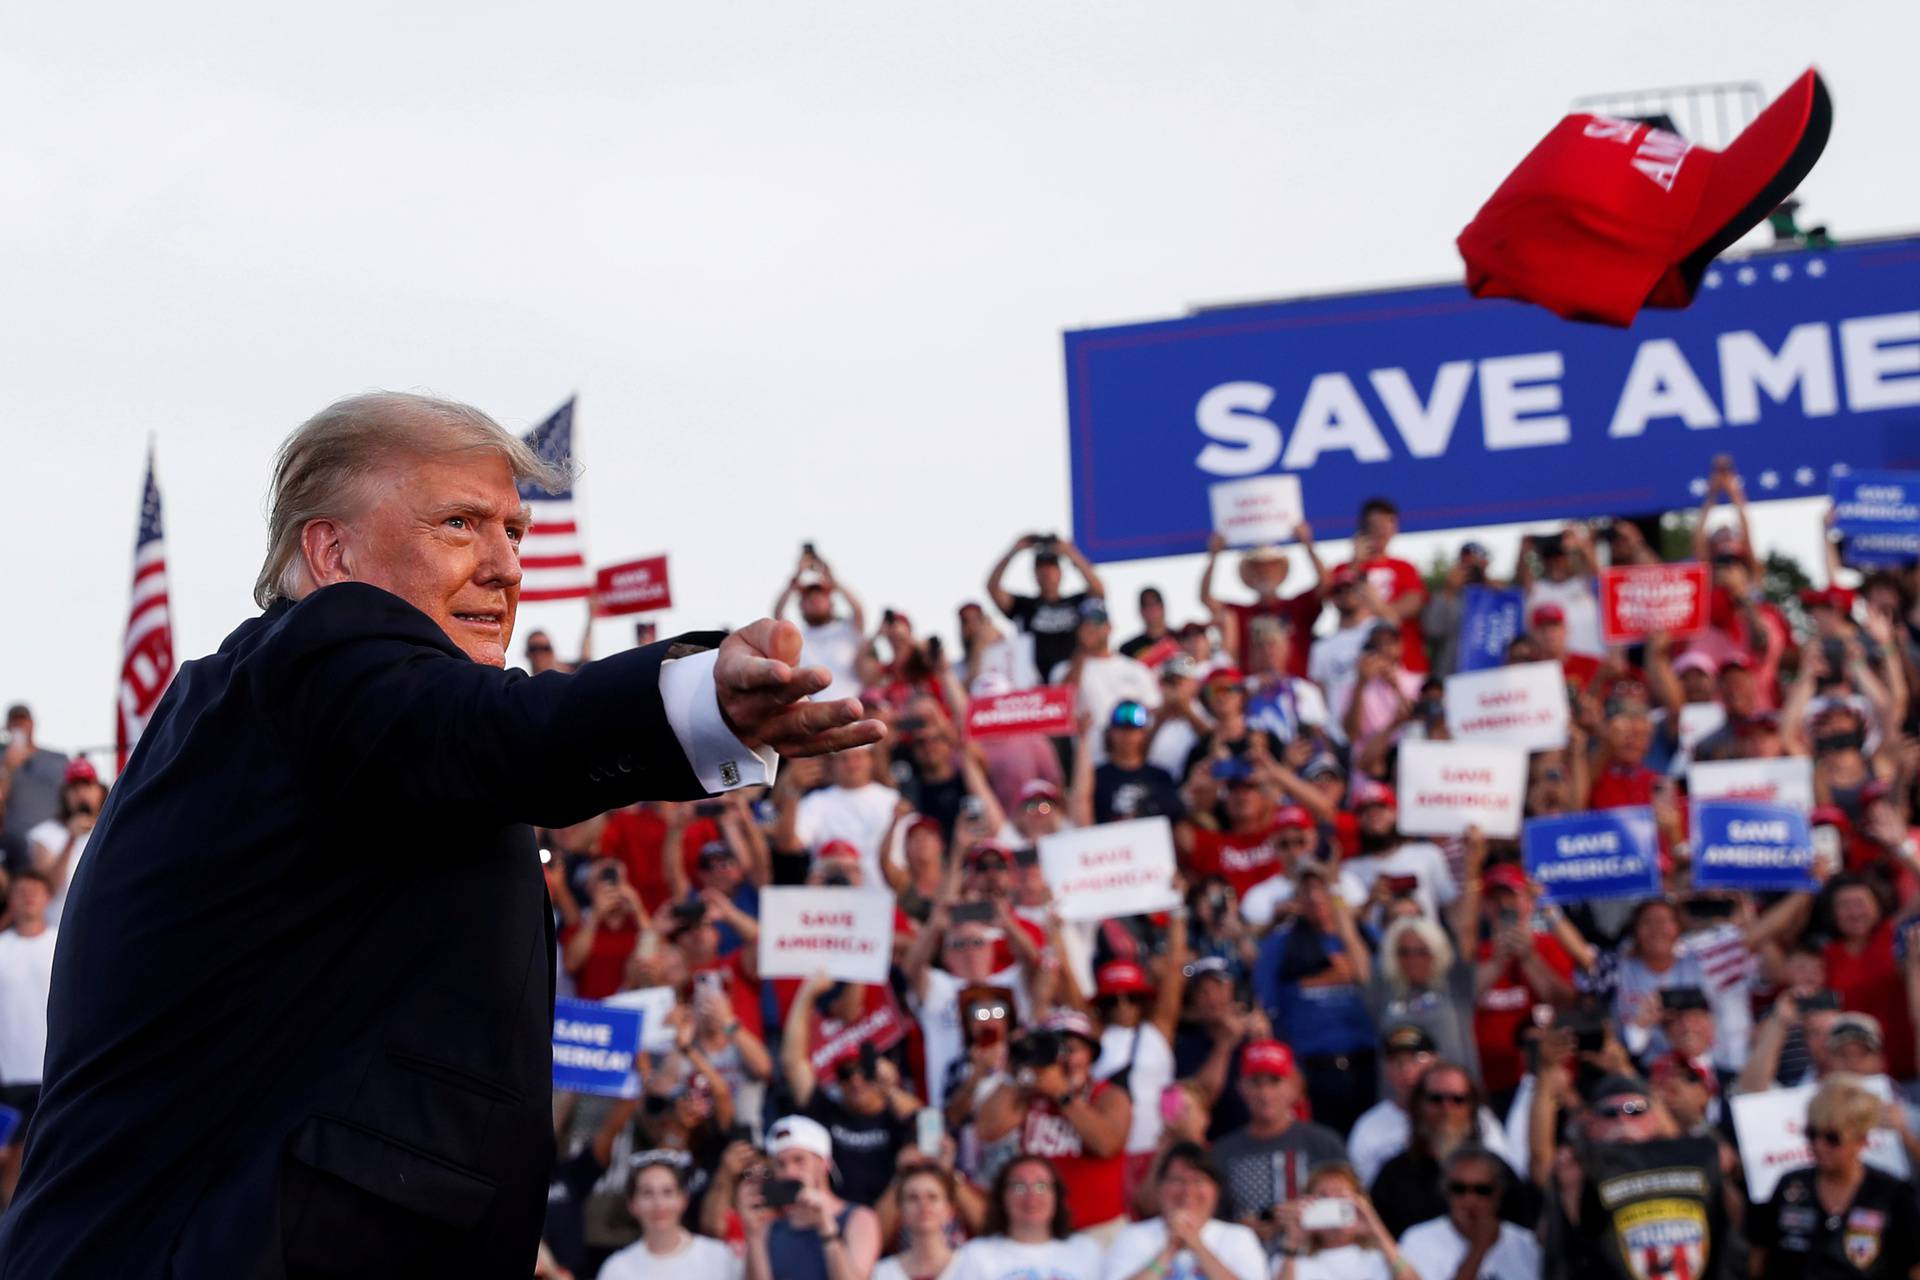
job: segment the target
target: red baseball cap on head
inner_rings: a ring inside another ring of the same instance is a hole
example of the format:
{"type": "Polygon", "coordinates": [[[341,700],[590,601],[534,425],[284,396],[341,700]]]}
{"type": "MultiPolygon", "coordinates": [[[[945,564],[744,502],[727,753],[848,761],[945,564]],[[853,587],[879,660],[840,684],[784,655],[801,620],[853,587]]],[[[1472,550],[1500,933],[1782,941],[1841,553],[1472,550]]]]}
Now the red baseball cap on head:
{"type": "Polygon", "coordinates": [[[1545,603],[1534,608],[1529,616],[1529,628],[1535,628],[1545,625],[1564,624],[1567,618],[1562,606],[1552,603],[1545,603]]]}
{"type": "Polygon", "coordinates": [[[815,851],[815,859],[819,861],[838,859],[858,861],[861,857],[858,848],[850,842],[842,839],[833,839],[825,842],[815,851]]]}
{"type": "Polygon", "coordinates": [[[1250,1041],[1243,1047],[1241,1057],[1241,1076],[1290,1076],[1296,1073],[1294,1057],[1289,1047],[1280,1041],[1272,1039],[1256,1039],[1250,1041]]]}
{"type": "Polygon", "coordinates": [[[62,786],[80,782],[98,782],[99,778],[95,767],[84,757],[76,757],[67,766],[63,775],[62,786]]]}
{"type": "Polygon", "coordinates": [[[1831,126],[1831,101],[1817,72],[1809,69],[1722,151],[1715,152],[1650,125],[1584,113],[1566,116],[1517,166],[1456,239],[1467,268],[1467,286],[1475,296],[1529,300],[1567,318],[1628,326],[1643,305],[1674,308],[1688,306],[1709,263],[1780,204],[1805,178],[1824,148],[1831,126]]]}
{"type": "Polygon", "coordinates": [[[1280,807],[1274,814],[1274,823],[1277,829],[1313,829],[1316,825],[1312,816],[1305,808],[1295,805],[1280,807]]]}
{"type": "Polygon", "coordinates": [[[1100,967],[1096,975],[1096,991],[1100,997],[1149,993],[1153,988],[1143,968],[1132,961],[1114,960],[1100,967]]]}
{"type": "Polygon", "coordinates": [[[1356,782],[1350,803],[1354,811],[1371,806],[1382,806],[1397,809],[1397,796],[1393,788],[1383,783],[1367,779],[1361,779],[1356,782]]]}
{"type": "Polygon", "coordinates": [[[1489,888],[1505,888],[1517,891],[1526,892],[1531,890],[1526,874],[1520,867],[1512,863],[1501,863],[1488,868],[1483,875],[1483,884],[1489,888]]]}

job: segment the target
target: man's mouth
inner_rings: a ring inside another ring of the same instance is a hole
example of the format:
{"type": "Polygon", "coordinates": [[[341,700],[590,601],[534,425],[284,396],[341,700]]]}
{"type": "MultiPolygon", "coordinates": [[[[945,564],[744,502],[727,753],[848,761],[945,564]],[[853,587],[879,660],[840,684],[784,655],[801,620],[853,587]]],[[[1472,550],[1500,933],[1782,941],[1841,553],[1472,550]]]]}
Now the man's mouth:
{"type": "Polygon", "coordinates": [[[458,621],[466,625],[489,629],[498,629],[503,623],[504,611],[456,611],[452,616],[458,621]]]}

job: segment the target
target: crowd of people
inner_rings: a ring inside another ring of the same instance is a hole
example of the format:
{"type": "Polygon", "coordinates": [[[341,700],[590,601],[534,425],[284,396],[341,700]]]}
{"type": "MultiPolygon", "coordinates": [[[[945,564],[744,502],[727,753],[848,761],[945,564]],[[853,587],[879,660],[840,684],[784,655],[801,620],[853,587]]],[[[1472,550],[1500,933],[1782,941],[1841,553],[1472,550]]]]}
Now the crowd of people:
{"type": "MultiPolygon", "coordinates": [[[[673,994],[626,1097],[560,1093],[542,1275],[760,1280],[1520,1280],[1524,1277],[1920,1276],[1920,1205],[1904,1172],[1919,1155],[1920,940],[1906,934],[1920,867],[1914,835],[1920,575],[1913,566],[1855,573],[1836,546],[1825,588],[1769,600],[1732,468],[1714,473],[1690,551],[1712,569],[1707,629],[1622,648],[1603,645],[1595,574],[1604,565],[1658,561],[1642,526],[1620,519],[1527,538],[1507,574],[1473,541],[1430,575],[1393,553],[1399,514],[1386,498],[1362,508],[1350,561],[1327,565],[1304,524],[1293,548],[1210,549],[1197,589],[1140,592],[1141,634],[1116,638],[1098,568],[1059,535],[1022,535],[957,611],[958,651],[893,608],[878,618],[809,546],[774,603],[801,625],[807,657],[890,726],[882,745],[783,765],[774,787],[693,803],[647,803],[542,835],[562,994],[595,1001],[662,987],[673,994]],[[1505,660],[1561,664],[1572,710],[1567,746],[1529,757],[1526,818],[1645,805],[1658,822],[1661,894],[1554,906],[1508,840],[1404,835],[1393,782],[1400,743],[1445,736],[1466,595],[1491,586],[1524,592],[1523,626],[1505,660]],[[1744,895],[1693,887],[1686,777],[1692,761],[1806,757],[1818,891],[1744,895]],[[891,977],[879,985],[760,976],[759,890],[789,885],[886,887],[896,899],[891,977]],[[1093,923],[1061,918],[1036,851],[1050,834],[1155,816],[1172,824],[1181,906],[1093,923]],[[1809,1155],[1754,1197],[1733,1118],[1735,1098],[1802,1085],[1809,1155]],[[1076,733],[969,736],[971,704],[1042,684],[1072,689],[1076,733]],[[1034,595],[1006,585],[1014,567],[1032,568],[1034,595]]],[[[29,708],[12,707],[0,777],[8,887],[0,953],[0,1102],[20,1116],[7,1141],[10,1180],[37,1090],[48,978],[64,892],[107,791],[91,766],[38,745],[29,708]]],[[[565,665],[538,631],[524,649],[534,673],[565,665]]]]}

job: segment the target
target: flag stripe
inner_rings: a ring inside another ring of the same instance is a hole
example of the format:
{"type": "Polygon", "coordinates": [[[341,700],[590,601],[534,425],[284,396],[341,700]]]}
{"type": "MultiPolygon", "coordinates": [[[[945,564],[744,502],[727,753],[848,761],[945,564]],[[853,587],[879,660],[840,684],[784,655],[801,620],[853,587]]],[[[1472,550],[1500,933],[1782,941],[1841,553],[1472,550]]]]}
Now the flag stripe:
{"type": "MultiPolygon", "coordinates": [[[[523,572],[521,600],[531,602],[586,598],[591,592],[592,579],[586,563],[572,490],[556,496],[528,486],[520,491],[534,521],[522,542],[520,563],[523,572]]],[[[570,400],[522,438],[546,462],[570,466],[573,458],[574,401],[570,400]]]]}

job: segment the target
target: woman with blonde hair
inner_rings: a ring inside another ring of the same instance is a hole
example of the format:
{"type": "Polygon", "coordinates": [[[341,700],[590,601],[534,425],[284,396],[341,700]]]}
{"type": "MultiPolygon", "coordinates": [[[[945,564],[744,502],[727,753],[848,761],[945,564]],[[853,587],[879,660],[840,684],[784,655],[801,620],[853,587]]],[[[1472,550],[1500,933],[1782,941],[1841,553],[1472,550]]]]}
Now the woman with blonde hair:
{"type": "Polygon", "coordinates": [[[1746,1228],[1753,1250],[1748,1274],[1758,1280],[1833,1276],[1910,1277],[1920,1266],[1920,1224],[1915,1224],[1913,1184],[1866,1165],[1862,1158],[1871,1130],[1881,1124],[1887,1105],[1856,1075],[1832,1074],[1808,1102],[1806,1130],[1814,1165],[1783,1174],[1769,1202],[1750,1211],[1746,1228]]]}
{"type": "Polygon", "coordinates": [[[1387,928],[1364,998],[1375,1027],[1412,1024],[1428,1032],[1440,1057],[1466,1065],[1477,1080],[1479,1071],[1472,1019],[1477,997],[1472,959],[1458,955],[1443,929],[1431,919],[1421,916],[1397,919],[1387,928]]]}
{"type": "Polygon", "coordinates": [[[1413,1275],[1361,1185],[1355,1169],[1342,1162],[1329,1162],[1316,1167],[1309,1176],[1302,1196],[1278,1207],[1275,1215],[1283,1231],[1283,1258],[1274,1280],[1396,1280],[1413,1275]],[[1307,1226],[1324,1220],[1328,1225],[1307,1226]]]}

